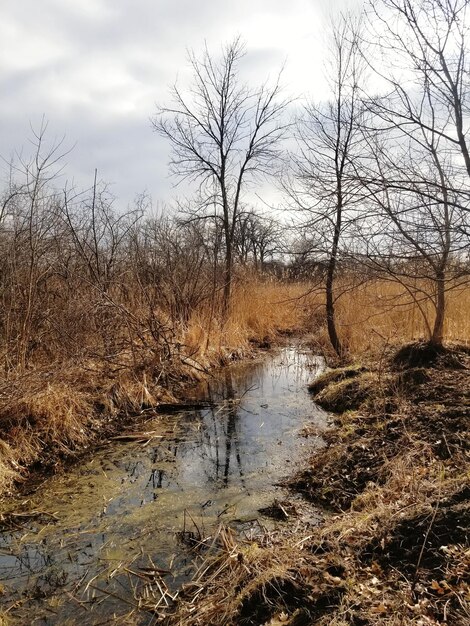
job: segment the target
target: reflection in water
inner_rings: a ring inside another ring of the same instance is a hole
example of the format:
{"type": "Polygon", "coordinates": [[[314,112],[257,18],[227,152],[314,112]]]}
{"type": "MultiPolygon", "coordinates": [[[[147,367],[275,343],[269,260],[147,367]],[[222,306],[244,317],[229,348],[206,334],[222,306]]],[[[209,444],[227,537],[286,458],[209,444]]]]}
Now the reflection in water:
{"type": "Polygon", "coordinates": [[[59,521],[54,524],[49,520],[24,523],[17,531],[0,533],[0,588],[5,588],[0,600],[6,607],[15,606],[9,613],[19,618],[19,622],[45,626],[51,624],[97,624],[113,612],[122,613],[135,603],[134,594],[139,592],[139,578],[130,579],[130,573],[150,565],[165,569],[171,564],[173,577],[166,581],[175,588],[190,575],[192,555],[188,548],[178,544],[175,534],[182,529],[185,511],[205,531],[221,521],[248,520],[258,515],[258,509],[270,503],[280,489],[272,485],[288,474],[288,469],[303,453],[304,440],[295,436],[306,421],[315,422],[320,428],[325,425],[325,414],[312,403],[305,387],[319,361],[295,349],[287,349],[263,363],[240,364],[225,369],[220,379],[207,382],[193,392],[189,400],[208,399],[214,408],[165,417],[145,424],[142,429],[158,431],[163,437],[145,445],[120,443],[96,453],[93,458],[71,469],[65,476],[49,479],[23,508],[57,513],[59,521]]]}
{"type": "MultiPolygon", "coordinates": [[[[199,413],[198,429],[196,439],[190,443],[191,451],[182,449],[180,454],[186,458],[197,447],[197,451],[200,461],[206,461],[204,469],[206,481],[215,483],[227,487],[232,474],[241,487],[246,487],[244,476],[241,451],[240,452],[239,413],[243,408],[241,403],[236,397],[232,370],[227,368],[224,372],[223,402],[214,408],[199,413]],[[232,469],[235,462],[236,468],[232,469]]],[[[214,399],[210,387],[207,391],[209,398],[214,399]]],[[[186,442],[180,447],[187,447],[186,442]]]]}
{"type": "Polygon", "coordinates": [[[243,480],[243,473],[241,459],[238,433],[237,432],[237,409],[234,403],[235,394],[233,388],[232,373],[228,368],[225,374],[225,378],[227,394],[226,398],[230,405],[228,409],[228,420],[226,436],[226,455],[224,473],[224,485],[228,484],[232,446],[233,441],[235,448],[235,455],[242,486],[245,487],[245,483],[243,480]]]}

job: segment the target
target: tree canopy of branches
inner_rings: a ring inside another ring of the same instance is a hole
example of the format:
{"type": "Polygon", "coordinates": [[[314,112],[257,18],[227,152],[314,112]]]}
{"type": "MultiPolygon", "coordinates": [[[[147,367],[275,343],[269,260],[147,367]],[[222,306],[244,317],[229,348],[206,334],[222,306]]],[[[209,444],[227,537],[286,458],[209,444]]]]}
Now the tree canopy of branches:
{"type": "Polygon", "coordinates": [[[362,181],[377,212],[374,236],[369,238],[368,257],[401,282],[423,312],[431,343],[441,345],[444,335],[446,291],[461,284],[463,275],[462,252],[468,244],[469,179],[470,161],[467,141],[468,123],[468,73],[466,63],[466,47],[468,43],[467,0],[383,0],[373,5],[372,24],[375,42],[369,49],[370,65],[383,84],[381,95],[366,99],[366,105],[373,117],[373,123],[365,130],[369,154],[362,161],[362,181]],[[425,314],[424,301],[431,301],[435,312],[433,324],[425,314]],[[380,59],[381,67],[375,65],[373,59],[380,59]]]}
{"type": "Polygon", "coordinates": [[[235,236],[243,196],[249,185],[264,176],[272,175],[280,155],[280,146],[287,129],[285,113],[289,101],[281,98],[279,76],[272,86],[264,84],[254,89],[243,82],[240,76],[240,65],[245,53],[241,40],[237,39],[223,48],[221,58],[215,58],[206,47],[200,59],[191,53],[189,59],[192,72],[192,85],[186,93],[176,85],[172,89],[172,105],[160,107],[153,121],[154,129],[169,141],[172,149],[170,171],[180,179],[197,183],[198,204],[194,218],[212,216],[220,222],[224,241],[224,290],[223,307],[225,316],[229,305],[233,275],[235,236]]]}

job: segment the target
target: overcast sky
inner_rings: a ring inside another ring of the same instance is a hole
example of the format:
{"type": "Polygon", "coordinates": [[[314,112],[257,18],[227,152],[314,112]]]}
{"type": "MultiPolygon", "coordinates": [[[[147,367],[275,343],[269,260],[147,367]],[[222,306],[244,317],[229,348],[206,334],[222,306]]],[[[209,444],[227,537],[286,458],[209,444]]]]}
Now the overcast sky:
{"type": "Polygon", "coordinates": [[[289,92],[299,95],[307,92],[319,100],[325,93],[323,70],[324,32],[330,13],[356,4],[361,0],[16,0],[3,0],[0,16],[0,114],[1,126],[0,155],[7,160],[15,150],[29,154],[30,124],[37,129],[43,114],[49,122],[48,135],[50,140],[65,135],[65,146],[74,148],[67,158],[66,176],[81,185],[91,184],[95,166],[101,178],[109,182],[120,206],[124,206],[143,190],[150,192],[154,201],[169,202],[176,192],[167,172],[169,145],[152,131],[149,119],[158,103],[168,102],[168,90],[177,77],[183,85],[188,78],[186,54],[189,48],[198,53],[206,40],[210,49],[218,52],[220,45],[240,35],[246,44],[250,83],[255,85],[274,75],[285,61],[284,85],[289,92]]]}

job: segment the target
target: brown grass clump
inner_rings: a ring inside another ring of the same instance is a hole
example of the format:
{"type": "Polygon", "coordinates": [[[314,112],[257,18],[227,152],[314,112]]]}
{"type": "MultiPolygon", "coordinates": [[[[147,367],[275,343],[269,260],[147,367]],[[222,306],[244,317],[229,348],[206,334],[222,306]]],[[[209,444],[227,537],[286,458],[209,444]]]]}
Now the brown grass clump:
{"type": "Polygon", "coordinates": [[[234,356],[242,356],[248,354],[255,344],[269,345],[275,338],[278,333],[289,333],[300,332],[305,329],[308,304],[305,299],[306,289],[304,284],[286,284],[275,280],[261,281],[251,278],[246,281],[238,283],[235,288],[229,318],[224,322],[212,316],[207,306],[197,311],[192,315],[184,332],[182,342],[193,357],[209,365],[211,361],[226,360],[234,356]]]}
{"type": "Polygon", "coordinates": [[[343,368],[345,369],[335,370],[332,373],[328,372],[318,382],[314,383],[313,388],[322,387],[315,395],[317,403],[327,410],[338,412],[357,409],[364,403],[371,393],[371,391],[376,392],[381,383],[380,378],[377,373],[365,371],[361,368],[343,368]],[[333,378],[337,375],[336,379],[333,378]]]}
{"type": "Polygon", "coordinates": [[[220,527],[210,550],[215,553],[206,556],[193,578],[180,592],[175,609],[162,617],[162,623],[168,625],[200,626],[204,625],[221,626],[260,624],[288,624],[292,625],[309,624],[327,614],[340,604],[345,589],[344,582],[333,574],[343,569],[334,558],[313,559],[304,546],[305,541],[299,540],[295,531],[281,533],[261,531],[253,542],[235,541],[232,531],[220,527]]]}
{"type": "Polygon", "coordinates": [[[23,424],[28,428],[34,428],[44,442],[56,442],[61,446],[84,444],[87,438],[83,427],[90,418],[93,409],[91,399],[88,395],[62,382],[49,382],[44,388],[27,393],[16,403],[10,406],[5,406],[3,410],[8,413],[11,420],[16,422],[18,428],[23,424]]]}
{"type": "Polygon", "coordinates": [[[308,388],[310,392],[316,395],[335,383],[337,383],[354,378],[355,378],[367,370],[362,366],[348,366],[346,367],[328,370],[318,376],[309,384],[308,388]]]}
{"type": "Polygon", "coordinates": [[[90,423],[94,415],[93,399],[76,385],[60,380],[53,382],[38,374],[22,379],[23,386],[10,384],[8,397],[4,399],[0,406],[0,429],[3,439],[0,455],[0,476],[2,480],[1,486],[3,493],[11,487],[13,481],[22,477],[26,467],[38,461],[55,463],[59,457],[70,456],[76,451],[84,448],[91,439],[90,423]]]}
{"type": "Polygon", "coordinates": [[[7,490],[14,481],[20,479],[20,469],[17,464],[14,451],[11,448],[5,441],[0,440],[0,482],[5,485],[5,490],[7,490]]]}
{"type": "Polygon", "coordinates": [[[50,369],[33,371],[24,376],[3,382],[0,397],[0,493],[7,493],[15,481],[26,478],[28,467],[34,464],[44,467],[60,466],[60,460],[72,457],[88,448],[91,443],[96,441],[119,428],[122,422],[116,421],[116,417],[139,413],[148,406],[155,406],[161,401],[173,401],[175,397],[162,389],[154,388],[154,394],[150,392],[146,371],[133,371],[131,367],[111,369],[98,361],[87,360],[79,364],[73,363],[64,364],[61,370],[50,369]]]}

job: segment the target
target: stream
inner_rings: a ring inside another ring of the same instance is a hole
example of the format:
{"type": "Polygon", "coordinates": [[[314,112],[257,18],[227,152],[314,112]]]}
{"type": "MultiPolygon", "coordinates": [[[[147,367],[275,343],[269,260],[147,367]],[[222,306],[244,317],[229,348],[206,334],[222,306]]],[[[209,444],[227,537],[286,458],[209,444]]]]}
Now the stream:
{"type": "MultiPolygon", "coordinates": [[[[70,467],[65,473],[48,478],[30,495],[8,502],[15,526],[0,532],[0,624],[63,625],[135,624],[148,625],[155,623],[153,614],[135,610],[144,589],[147,573],[156,570],[172,592],[189,580],[194,569],[195,553],[190,541],[207,536],[222,523],[230,525],[240,534],[248,535],[257,529],[287,522],[276,522],[259,512],[277,499],[295,498],[277,483],[294,472],[305,458],[322,445],[321,432],[327,425],[327,415],[312,402],[306,384],[323,369],[323,362],[298,345],[291,345],[259,360],[234,364],[220,371],[216,377],[188,391],[188,401],[207,401],[208,408],[158,416],[139,423],[134,430],[148,434],[130,441],[116,439],[70,467]],[[301,436],[306,424],[314,426],[315,435],[301,436]],[[133,610],[134,618],[123,618],[133,610]]],[[[316,523],[319,515],[310,507],[305,523],[316,523]]]]}

